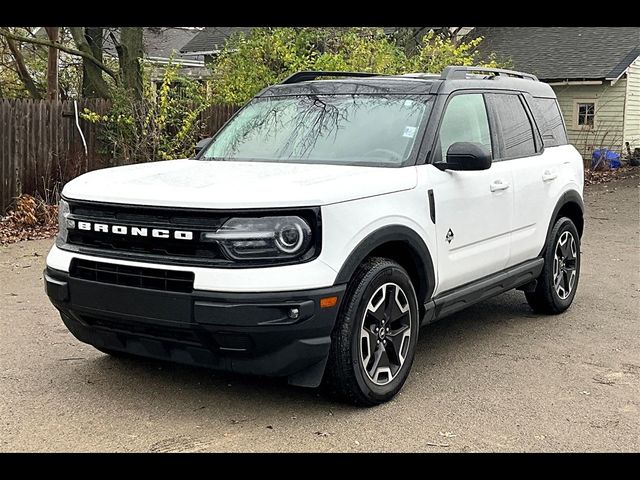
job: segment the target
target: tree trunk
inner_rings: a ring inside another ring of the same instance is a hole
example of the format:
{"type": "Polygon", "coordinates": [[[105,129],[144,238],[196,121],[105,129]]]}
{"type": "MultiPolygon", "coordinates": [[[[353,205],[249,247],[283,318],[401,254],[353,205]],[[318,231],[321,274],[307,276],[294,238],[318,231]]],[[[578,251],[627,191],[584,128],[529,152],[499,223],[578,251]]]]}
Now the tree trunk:
{"type": "Polygon", "coordinates": [[[15,62],[18,75],[24,86],[32,98],[37,99],[42,99],[42,94],[35,83],[28,70],[25,64],[24,57],[12,38],[5,37],[5,39],[15,62]]]}
{"type": "Polygon", "coordinates": [[[143,95],[142,72],[143,46],[143,27],[121,27],[120,32],[120,43],[117,47],[119,58],[122,83],[126,89],[129,89],[135,99],[142,99],[143,95]]]}
{"type": "MultiPolygon", "coordinates": [[[[102,76],[102,70],[93,62],[83,57],[83,75],[82,92],[85,97],[104,98],[110,98],[110,93],[109,86],[102,76]]],[[[102,60],[102,28],[87,28],[85,33],[85,28],[81,27],[69,27],[71,33],[78,50],[90,55],[101,62],[102,60]],[[97,41],[92,40],[88,30],[93,30],[92,35],[100,35],[93,38],[97,41]],[[97,53],[99,58],[95,57],[97,53]]]]}
{"type": "MultiPolygon", "coordinates": [[[[103,62],[103,27],[85,27],[84,35],[93,55],[98,61],[103,62]]],[[[91,74],[86,74],[86,63],[91,63],[87,61],[88,62],[83,62],[83,77],[82,90],[83,96],[89,98],[99,96],[92,82],[91,74]]],[[[102,76],[101,71],[99,76],[102,76]]]]}
{"type": "MultiPolygon", "coordinates": [[[[57,100],[59,91],[58,88],[58,50],[54,47],[49,47],[48,53],[47,76],[47,98],[51,100],[57,100]]],[[[59,35],[59,27],[45,27],[47,33],[50,41],[57,44],[59,35]]]]}

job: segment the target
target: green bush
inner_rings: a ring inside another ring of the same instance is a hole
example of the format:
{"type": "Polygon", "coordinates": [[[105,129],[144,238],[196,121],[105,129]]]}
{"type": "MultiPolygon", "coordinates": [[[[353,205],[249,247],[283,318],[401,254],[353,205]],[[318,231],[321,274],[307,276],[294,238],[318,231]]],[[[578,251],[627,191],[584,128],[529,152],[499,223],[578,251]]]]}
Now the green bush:
{"type": "Polygon", "coordinates": [[[276,83],[297,71],[308,70],[375,72],[385,74],[401,74],[411,72],[440,72],[446,65],[470,65],[499,66],[495,59],[485,62],[478,61],[476,50],[482,38],[469,41],[456,42],[430,32],[423,37],[415,53],[408,56],[402,48],[384,34],[383,29],[369,28],[257,28],[248,36],[240,34],[231,37],[216,60],[212,64],[213,75],[212,85],[215,100],[224,103],[244,103],[266,86],[276,83]]]}
{"type": "Polygon", "coordinates": [[[179,66],[171,62],[166,68],[160,85],[156,90],[147,77],[144,83],[144,98],[137,102],[126,89],[119,87],[114,89],[111,110],[107,115],[100,115],[87,109],[81,114],[84,119],[100,125],[99,137],[116,163],[131,163],[189,157],[193,152],[193,148],[200,135],[200,114],[207,105],[204,87],[196,82],[178,76],[179,66]]]}

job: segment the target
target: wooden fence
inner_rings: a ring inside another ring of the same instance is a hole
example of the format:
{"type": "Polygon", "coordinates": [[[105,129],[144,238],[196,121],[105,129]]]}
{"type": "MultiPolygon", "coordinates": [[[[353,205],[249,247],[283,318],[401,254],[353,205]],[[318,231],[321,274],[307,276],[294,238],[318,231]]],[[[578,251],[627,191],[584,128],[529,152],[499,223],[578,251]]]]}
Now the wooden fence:
{"type": "MultiPolygon", "coordinates": [[[[38,195],[48,201],[54,201],[65,182],[87,171],[119,164],[119,160],[110,158],[104,152],[108,150],[100,143],[98,126],[79,118],[79,124],[85,138],[87,150],[86,156],[81,136],[76,125],[73,101],[60,101],[19,99],[15,100],[0,99],[0,216],[11,205],[15,197],[23,193],[38,195]]],[[[239,107],[229,105],[212,105],[201,113],[202,137],[209,136],[215,133],[239,107]]],[[[82,99],[77,102],[78,112],[82,112],[85,108],[100,114],[108,113],[111,102],[103,99],[82,99]]]]}

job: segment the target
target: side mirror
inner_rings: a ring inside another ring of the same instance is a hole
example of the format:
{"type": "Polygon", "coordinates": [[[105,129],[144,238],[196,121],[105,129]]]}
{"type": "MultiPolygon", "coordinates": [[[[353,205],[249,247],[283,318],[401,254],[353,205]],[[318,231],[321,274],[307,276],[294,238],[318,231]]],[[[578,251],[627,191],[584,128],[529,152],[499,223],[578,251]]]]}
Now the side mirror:
{"type": "Polygon", "coordinates": [[[456,142],[450,146],[447,152],[447,161],[434,163],[433,165],[440,170],[454,170],[469,171],[490,169],[492,161],[491,153],[487,147],[479,143],[463,142],[456,142]]]}
{"type": "Polygon", "coordinates": [[[205,138],[197,142],[195,149],[194,157],[198,155],[206,146],[211,140],[213,138],[211,137],[207,138],[205,138]]]}

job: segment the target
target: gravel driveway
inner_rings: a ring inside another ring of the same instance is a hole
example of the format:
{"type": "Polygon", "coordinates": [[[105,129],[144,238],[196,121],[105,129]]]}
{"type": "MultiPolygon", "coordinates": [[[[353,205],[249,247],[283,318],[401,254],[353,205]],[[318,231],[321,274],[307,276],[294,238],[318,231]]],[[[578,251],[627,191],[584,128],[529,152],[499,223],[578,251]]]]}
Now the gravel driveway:
{"type": "Polygon", "coordinates": [[[520,292],[510,292],[461,312],[422,330],[412,374],[400,395],[393,402],[371,409],[359,409],[335,403],[311,390],[293,388],[272,380],[237,376],[144,360],[113,359],[75,340],[64,326],[43,292],[42,269],[51,240],[29,241],[0,248],[0,451],[363,451],[640,451],[640,194],[637,178],[629,178],[587,188],[586,200],[588,210],[580,284],[574,304],[564,315],[549,317],[533,315],[520,292]]]}

